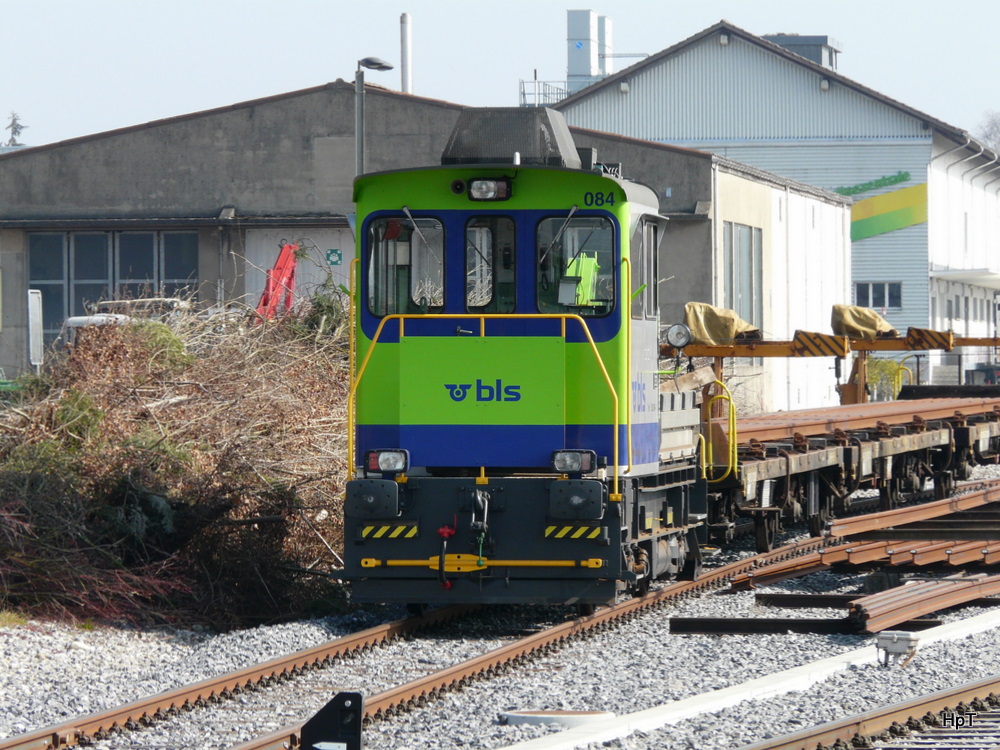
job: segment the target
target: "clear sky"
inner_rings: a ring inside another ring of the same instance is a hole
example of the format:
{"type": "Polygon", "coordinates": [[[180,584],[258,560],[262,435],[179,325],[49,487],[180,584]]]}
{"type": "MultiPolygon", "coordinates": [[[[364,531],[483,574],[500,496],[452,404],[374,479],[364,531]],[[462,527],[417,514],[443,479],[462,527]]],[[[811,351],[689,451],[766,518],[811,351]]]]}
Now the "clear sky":
{"type": "MultiPolygon", "coordinates": [[[[1000,110],[1000,2],[994,0],[948,3],[932,0],[596,0],[586,3],[545,0],[0,0],[0,128],[7,125],[8,112],[16,111],[25,127],[20,142],[39,145],[341,80],[352,80],[359,57],[378,56],[397,66],[392,72],[367,72],[369,81],[400,90],[400,14],[411,16],[413,94],[474,106],[516,106],[520,80],[566,80],[566,9],[591,9],[612,19],[615,53],[655,53],[723,19],[756,34],[791,33],[832,36],[843,46],[838,71],[864,85],[975,135],[987,111],[1000,110]]],[[[633,63],[633,59],[617,59],[616,70],[633,63]]],[[[11,132],[0,129],[0,141],[6,142],[11,132]]]]}

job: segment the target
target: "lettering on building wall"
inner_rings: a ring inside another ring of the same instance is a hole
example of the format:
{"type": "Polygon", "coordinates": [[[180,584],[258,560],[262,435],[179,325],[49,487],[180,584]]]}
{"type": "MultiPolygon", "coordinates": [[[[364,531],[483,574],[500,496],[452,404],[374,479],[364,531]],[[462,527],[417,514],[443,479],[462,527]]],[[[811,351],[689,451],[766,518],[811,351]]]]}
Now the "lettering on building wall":
{"type": "Polygon", "coordinates": [[[884,176],[875,180],[852,186],[838,187],[833,189],[834,192],[847,196],[853,195],[909,181],[911,176],[909,172],[899,171],[894,175],[884,176]]]}

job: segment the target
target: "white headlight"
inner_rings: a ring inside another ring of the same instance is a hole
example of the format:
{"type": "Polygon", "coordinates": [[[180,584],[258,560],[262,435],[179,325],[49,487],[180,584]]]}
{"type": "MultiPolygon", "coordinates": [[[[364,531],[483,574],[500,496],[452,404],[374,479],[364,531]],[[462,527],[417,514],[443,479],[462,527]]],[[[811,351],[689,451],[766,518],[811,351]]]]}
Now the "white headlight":
{"type": "Polygon", "coordinates": [[[368,451],[366,454],[365,466],[366,470],[371,472],[394,473],[404,473],[408,468],[408,451],[400,449],[398,450],[386,450],[368,451]]]}
{"type": "Polygon", "coordinates": [[[552,456],[552,464],[555,471],[559,473],[570,474],[579,474],[588,473],[594,471],[596,463],[596,454],[592,451],[567,450],[567,451],[555,451],[552,456]]]}
{"type": "Polygon", "coordinates": [[[469,197],[472,200],[482,201],[505,200],[510,197],[510,181],[506,179],[474,179],[469,181],[468,185],[469,197]]]}

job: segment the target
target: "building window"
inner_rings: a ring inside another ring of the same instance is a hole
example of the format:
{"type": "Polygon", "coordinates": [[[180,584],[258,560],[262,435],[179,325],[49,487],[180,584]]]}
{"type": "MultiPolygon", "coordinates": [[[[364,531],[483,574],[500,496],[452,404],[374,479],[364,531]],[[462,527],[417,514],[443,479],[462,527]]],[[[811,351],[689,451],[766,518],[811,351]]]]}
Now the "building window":
{"type": "Polygon", "coordinates": [[[47,340],[53,340],[67,317],[89,314],[88,306],[101,300],[137,298],[147,296],[180,296],[193,292],[198,282],[198,232],[101,232],[29,233],[28,241],[29,288],[42,291],[43,327],[47,340]]]}
{"type": "Polygon", "coordinates": [[[762,251],[762,229],[728,222],[724,222],[723,228],[724,305],[728,308],[736,312],[742,319],[758,328],[763,328],[763,274],[762,251]]]}
{"type": "Polygon", "coordinates": [[[901,296],[901,282],[861,282],[855,284],[855,305],[879,309],[901,309],[902,305],[901,296]]]}

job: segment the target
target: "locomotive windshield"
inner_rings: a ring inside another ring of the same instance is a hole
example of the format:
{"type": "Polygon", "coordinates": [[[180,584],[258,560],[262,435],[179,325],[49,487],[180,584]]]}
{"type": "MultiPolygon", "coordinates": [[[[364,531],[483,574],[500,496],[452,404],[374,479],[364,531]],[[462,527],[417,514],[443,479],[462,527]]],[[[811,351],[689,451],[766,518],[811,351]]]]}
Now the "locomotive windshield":
{"type": "Polygon", "coordinates": [[[609,219],[602,217],[580,217],[579,216],[546,218],[539,223],[536,237],[537,265],[537,293],[539,310],[544,313],[570,313],[585,316],[601,316],[612,312],[615,303],[614,266],[614,229],[609,219]]]}
{"type": "Polygon", "coordinates": [[[430,218],[419,218],[388,217],[376,219],[370,226],[368,238],[368,305],[372,315],[411,314],[441,311],[444,302],[444,230],[440,221],[430,218]]]}
{"type": "Polygon", "coordinates": [[[516,276],[514,222],[510,217],[485,216],[471,218],[466,225],[466,302],[469,312],[502,313],[513,313],[516,307],[515,286],[516,276]]]}

